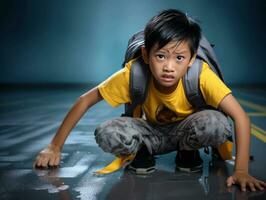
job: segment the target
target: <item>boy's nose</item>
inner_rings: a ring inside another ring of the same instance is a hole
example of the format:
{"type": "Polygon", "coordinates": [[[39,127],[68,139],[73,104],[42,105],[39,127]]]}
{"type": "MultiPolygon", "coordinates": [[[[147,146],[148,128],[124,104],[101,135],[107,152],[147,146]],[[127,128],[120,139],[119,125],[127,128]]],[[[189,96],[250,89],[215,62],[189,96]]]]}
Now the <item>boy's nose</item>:
{"type": "Polygon", "coordinates": [[[163,71],[166,72],[173,72],[174,70],[173,71],[174,67],[174,64],[172,62],[168,62],[164,64],[166,65],[163,66],[163,71]]]}

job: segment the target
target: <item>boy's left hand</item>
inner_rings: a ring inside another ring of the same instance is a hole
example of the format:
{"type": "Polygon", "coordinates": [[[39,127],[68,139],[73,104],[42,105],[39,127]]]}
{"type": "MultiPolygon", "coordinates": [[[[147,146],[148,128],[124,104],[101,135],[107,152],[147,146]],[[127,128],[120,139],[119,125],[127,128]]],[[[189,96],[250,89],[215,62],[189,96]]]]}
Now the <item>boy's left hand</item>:
{"type": "Polygon", "coordinates": [[[246,191],[246,188],[249,187],[251,191],[256,191],[256,189],[263,190],[266,188],[266,183],[262,181],[258,180],[247,173],[248,172],[238,171],[236,170],[233,174],[233,175],[227,178],[227,186],[229,187],[233,185],[234,184],[238,184],[241,188],[242,191],[246,191]]]}

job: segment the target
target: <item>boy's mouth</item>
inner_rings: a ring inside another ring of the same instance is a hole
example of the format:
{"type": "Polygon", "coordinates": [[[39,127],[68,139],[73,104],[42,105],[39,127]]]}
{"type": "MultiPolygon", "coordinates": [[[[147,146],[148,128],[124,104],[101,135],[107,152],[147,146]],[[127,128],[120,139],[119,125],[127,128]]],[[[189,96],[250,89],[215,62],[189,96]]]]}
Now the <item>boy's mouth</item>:
{"type": "Polygon", "coordinates": [[[164,81],[172,81],[174,78],[174,76],[172,75],[164,74],[161,76],[164,81]]]}

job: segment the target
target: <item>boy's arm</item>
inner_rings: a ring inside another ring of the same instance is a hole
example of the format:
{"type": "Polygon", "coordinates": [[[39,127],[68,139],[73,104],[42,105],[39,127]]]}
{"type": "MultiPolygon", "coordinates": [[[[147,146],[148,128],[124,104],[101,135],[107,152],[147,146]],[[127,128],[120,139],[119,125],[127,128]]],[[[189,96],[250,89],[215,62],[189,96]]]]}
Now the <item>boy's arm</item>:
{"type": "Polygon", "coordinates": [[[42,150],[38,155],[34,164],[34,166],[41,167],[53,166],[57,166],[59,164],[60,160],[60,152],[67,137],[80,119],[87,110],[92,106],[98,102],[102,100],[102,98],[99,92],[97,87],[96,87],[79,97],[64,119],[48,147],[42,150]]]}
{"type": "Polygon", "coordinates": [[[241,186],[242,191],[246,191],[246,187],[250,187],[253,192],[257,188],[262,190],[266,185],[265,183],[256,179],[248,174],[249,157],[250,137],[250,122],[249,118],[245,112],[237,101],[231,93],[223,99],[219,105],[219,108],[229,115],[233,120],[235,125],[236,143],[236,156],[234,174],[227,179],[227,185],[230,186],[236,183],[241,186]]]}

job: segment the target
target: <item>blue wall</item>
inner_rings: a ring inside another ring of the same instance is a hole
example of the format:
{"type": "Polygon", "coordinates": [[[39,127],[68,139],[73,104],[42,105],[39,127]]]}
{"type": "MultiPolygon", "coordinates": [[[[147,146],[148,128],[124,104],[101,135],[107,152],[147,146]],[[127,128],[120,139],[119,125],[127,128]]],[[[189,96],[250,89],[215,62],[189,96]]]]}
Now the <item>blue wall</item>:
{"type": "Polygon", "coordinates": [[[266,30],[265,21],[266,17],[264,13],[266,6],[263,0],[231,0],[155,0],[80,0],[76,1],[70,0],[1,0],[0,5],[0,83],[84,83],[91,82],[98,83],[120,68],[128,38],[135,32],[144,28],[147,21],[160,10],[168,8],[175,8],[183,10],[193,17],[200,20],[203,31],[209,40],[216,45],[216,51],[224,73],[226,82],[230,84],[237,84],[266,83],[265,75],[264,56],[266,40],[264,35],[266,30]]]}

